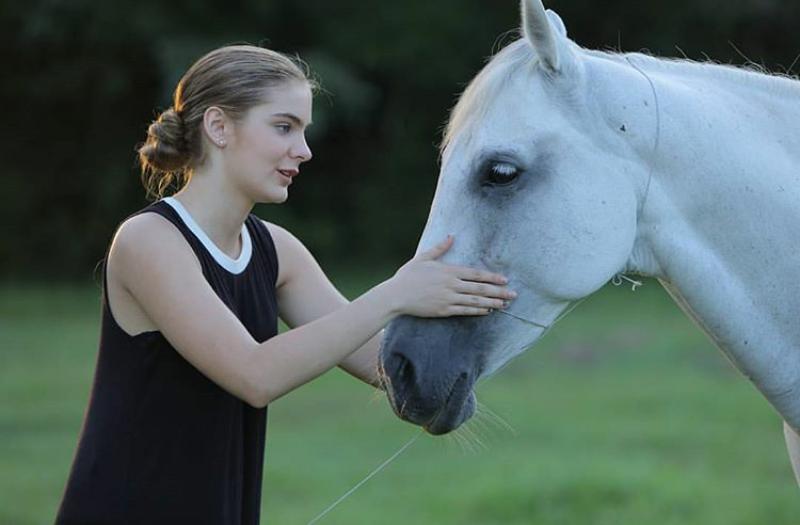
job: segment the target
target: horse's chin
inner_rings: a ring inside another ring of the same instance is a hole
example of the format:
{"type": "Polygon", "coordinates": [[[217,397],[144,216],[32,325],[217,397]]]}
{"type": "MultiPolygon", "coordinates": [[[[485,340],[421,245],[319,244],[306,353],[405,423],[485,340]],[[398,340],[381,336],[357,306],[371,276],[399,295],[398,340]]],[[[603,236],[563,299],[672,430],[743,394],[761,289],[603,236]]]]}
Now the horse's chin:
{"type": "Polygon", "coordinates": [[[436,435],[446,434],[456,429],[465,422],[472,417],[475,411],[476,403],[475,393],[467,389],[467,395],[459,400],[456,400],[451,397],[431,422],[423,427],[429,434],[436,435]]]}
{"type": "Polygon", "coordinates": [[[393,382],[389,378],[385,384],[391,407],[395,413],[400,419],[419,426],[432,435],[439,435],[448,433],[456,429],[474,414],[476,407],[476,398],[473,391],[474,381],[468,374],[462,374],[452,385],[449,392],[444,395],[427,397],[416,394],[409,397],[404,393],[408,390],[403,389],[399,392],[392,387],[393,382]],[[440,404],[429,403],[431,399],[441,399],[440,404]]]}

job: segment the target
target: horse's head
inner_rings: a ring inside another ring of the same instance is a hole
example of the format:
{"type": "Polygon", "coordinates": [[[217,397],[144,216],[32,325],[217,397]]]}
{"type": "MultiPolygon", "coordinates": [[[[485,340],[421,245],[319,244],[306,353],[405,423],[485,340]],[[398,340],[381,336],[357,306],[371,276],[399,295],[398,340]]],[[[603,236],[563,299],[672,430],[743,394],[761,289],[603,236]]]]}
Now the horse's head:
{"type": "MultiPolygon", "coordinates": [[[[592,73],[587,54],[569,40],[563,24],[556,14],[545,10],[540,0],[522,0],[522,25],[525,36],[499,53],[470,84],[453,110],[445,138],[441,172],[430,215],[418,249],[425,250],[452,233],[456,244],[444,257],[445,262],[488,269],[509,276],[511,288],[520,294],[505,314],[498,311],[487,316],[440,319],[399,318],[388,327],[381,356],[390,402],[398,415],[436,434],[449,432],[471,416],[475,407],[473,387],[477,379],[491,373],[535,342],[571,303],[595,291],[626,266],[636,236],[637,206],[642,193],[644,163],[635,151],[652,138],[652,98],[641,97],[643,79],[633,70],[626,79],[639,84],[623,95],[605,76],[592,73]]],[[[625,70],[624,64],[607,66],[625,70]]]]}

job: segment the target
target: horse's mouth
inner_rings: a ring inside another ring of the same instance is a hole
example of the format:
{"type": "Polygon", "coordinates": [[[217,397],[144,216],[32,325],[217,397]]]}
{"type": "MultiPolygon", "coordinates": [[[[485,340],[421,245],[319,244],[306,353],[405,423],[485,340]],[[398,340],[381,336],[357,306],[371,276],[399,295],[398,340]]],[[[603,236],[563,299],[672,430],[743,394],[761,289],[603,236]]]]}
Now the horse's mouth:
{"type": "Polygon", "coordinates": [[[473,415],[475,411],[476,401],[475,396],[472,390],[473,383],[466,374],[462,374],[453,384],[449,393],[442,404],[436,409],[432,407],[423,408],[421,400],[404,400],[396,399],[392,404],[397,414],[400,418],[417,425],[421,426],[429,433],[433,435],[440,435],[448,433],[456,429],[473,415]]]}
{"type": "Polygon", "coordinates": [[[434,417],[424,428],[427,432],[433,435],[440,435],[448,433],[456,429],[473,415],[475,411],[476,401],[475,395],[471,388],[467,383],[466,379],[462,376],[456,383],[453,388],[445,403],[434,417]]]}

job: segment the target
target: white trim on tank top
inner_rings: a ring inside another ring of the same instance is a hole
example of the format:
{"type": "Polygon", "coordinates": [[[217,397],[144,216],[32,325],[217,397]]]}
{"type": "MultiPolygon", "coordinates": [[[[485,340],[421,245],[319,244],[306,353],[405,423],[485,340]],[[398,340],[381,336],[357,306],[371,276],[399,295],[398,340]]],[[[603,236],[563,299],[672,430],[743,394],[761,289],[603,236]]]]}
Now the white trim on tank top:
{"type": "Polygon", "coordinates": [[[173,208],[189,229],[199,240],[218,264],[231,273],[236,274],[242,273],[247,266],[252,254],[252,241],[248,230],[246,224],[242,224],[241,239],[242,246],[240,256],[236,259],[232,258],[219,249],[192,217],[184,206],[178,200],[173,197],[167,197],[162,200],[173,208]]]}

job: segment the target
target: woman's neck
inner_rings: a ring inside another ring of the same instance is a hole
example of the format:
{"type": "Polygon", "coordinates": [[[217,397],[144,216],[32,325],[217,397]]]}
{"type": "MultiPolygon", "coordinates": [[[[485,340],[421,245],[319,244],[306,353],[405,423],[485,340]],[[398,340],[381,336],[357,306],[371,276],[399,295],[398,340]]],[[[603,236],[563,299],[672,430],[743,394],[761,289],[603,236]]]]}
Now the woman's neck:
{"type": "Polygon", "coordinates": [[[188,211],[193,218],[214,243],[225,253],[234,257],[240,253],[241,247],[240,235],[243,224],[255,204],[225,182],[224,177],[214,173],[194,172],[186,186],[174,195],[188,211]]]}

